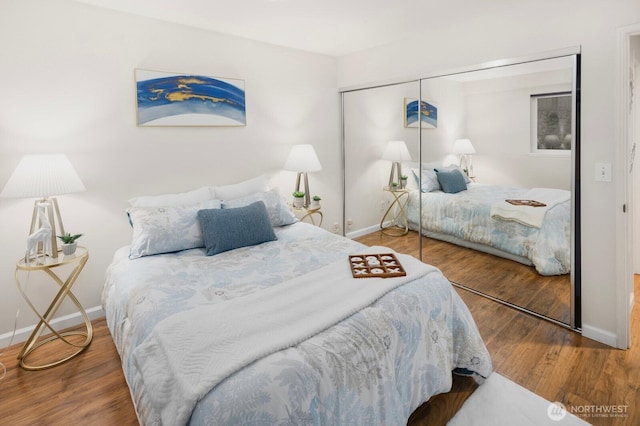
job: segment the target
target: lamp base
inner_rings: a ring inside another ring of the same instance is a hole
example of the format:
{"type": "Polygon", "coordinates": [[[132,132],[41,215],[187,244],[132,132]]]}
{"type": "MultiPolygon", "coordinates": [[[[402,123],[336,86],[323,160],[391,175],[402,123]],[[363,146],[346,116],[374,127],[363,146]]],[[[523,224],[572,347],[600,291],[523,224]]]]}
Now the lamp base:
{"type": "Polygon", "coordinates": [[[295,191],[300,192],[301,180],[304,180],[304,186],[305,200],[303,206],[305,208],[307,208],[310,204],[310,199],[311,201],[310,195],[308,177],[307,172],[298,172],[297,174],[295,191]]]}
{"type": "Polygon", "coordinates": [[[401,163],[400,162],[394,161],[391,168],[388,186],[391,188],[393,185],[393,183],[395,183],[399,186],[400,186],[402,173],[401,167],[401,163]]]}
{"type": "Polygon", "coordinates": [[[466,173],[469,178],[474,177],[473,170],[472,159],[471,155],[467,154],[462,154],[460,160],[460,168],[466,173]]]}
{"type": "Polygon", "coordinates": [[[65,233],[56,197],[50,198],[45,198],[35,201],[32,217],[29,235],[27,242],[27,251],[25,257],[25,262],[29,262],[30,253],[34,252],[37,258],[38,254],[46,255],[48,249],[50,257],[58,259],[57,229],[61,234],[65,233]],[[56,230],[56,221],[58,227],[56,230]]]}

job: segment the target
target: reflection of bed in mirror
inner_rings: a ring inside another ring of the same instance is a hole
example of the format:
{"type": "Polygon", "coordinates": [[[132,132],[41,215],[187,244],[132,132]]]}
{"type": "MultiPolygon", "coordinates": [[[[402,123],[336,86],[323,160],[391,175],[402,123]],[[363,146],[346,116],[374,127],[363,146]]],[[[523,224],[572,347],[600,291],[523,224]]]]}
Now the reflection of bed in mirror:
{"type": "MultiPolygon", "coordinates": [[[[515,188],[471,182],[462,177],[464,189],[454,193],[444,191],[432,169],[423,169],[421,191],[417,187],[418,180],[414,179],[409,198],[407,213],[410,229],[417,231],[421,221],[423,235],[513,260],[528,265],[533,265],[540,275],[561,275],[570,273],[571,257],[571,208],[570,191],[546,188],[515,188]],[[545,205],[536,207],[517,202],[511,203],[505,200],[533,200],[545,205]],[[422,217],[420,218],[420,201],[422,201],[422,217]]],[[[413,178],[419,173],[417,169],[412,169],[413,178]]],[[[464,177],[463,172],[454,171],[464,177]]]]}

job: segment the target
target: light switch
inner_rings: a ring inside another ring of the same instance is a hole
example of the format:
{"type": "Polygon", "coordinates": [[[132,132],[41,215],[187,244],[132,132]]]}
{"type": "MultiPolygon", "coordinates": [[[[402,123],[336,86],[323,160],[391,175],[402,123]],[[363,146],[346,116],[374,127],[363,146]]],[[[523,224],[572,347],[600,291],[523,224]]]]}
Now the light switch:
{"type": "Polygon", "coordinates": [[[611,170],[611,163],[596,163],[595,168],[595,181],[610,182],[612,178],[611,175],[612,171],[611,170]]]}

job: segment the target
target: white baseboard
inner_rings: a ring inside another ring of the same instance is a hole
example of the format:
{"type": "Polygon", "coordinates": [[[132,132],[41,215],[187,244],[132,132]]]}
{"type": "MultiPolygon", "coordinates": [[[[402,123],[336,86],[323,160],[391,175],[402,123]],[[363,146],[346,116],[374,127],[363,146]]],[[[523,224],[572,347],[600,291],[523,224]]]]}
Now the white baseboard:
{"type": "Polygon", "coordinates": [[[591,326],[587,324],[582,324],[582,336],[588,338],[613,347],[617,347],[617,335],[611,332],[595,327],[591,326]]]}
{"type": "Polygon", "coordinates": [[[372,226],[354,231],[348,232],[345,236],[350,239],[358,238],[358,237],[372,233],[380,230],[380,226],[378,225],[372,225],[372,226]]]}
{"type": "MultiPolygon", "coordinates": [[[[12,345],[26,341],[37,324],[33,324],[33,325],[16,330],[14,335],[13,331],[0,335],[0,352],[11,344],[12,345]]],[[[55,327],[56,330],[60,330],[78,325],[83,323],[82,316],[78,313],[68,315],[53,319],[50,324],[55,327]]],[[[106,316],[101,306],[97,306],[86,310],[88,317],[93,320],[106,316]]],[[[49,334],[46,329],[42,334],[49,334]]]]}

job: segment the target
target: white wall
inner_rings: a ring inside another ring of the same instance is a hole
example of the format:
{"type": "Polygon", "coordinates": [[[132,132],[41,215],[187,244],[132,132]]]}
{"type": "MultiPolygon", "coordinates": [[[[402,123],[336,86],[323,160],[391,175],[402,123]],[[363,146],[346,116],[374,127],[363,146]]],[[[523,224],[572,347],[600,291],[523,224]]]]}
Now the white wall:
{"type": "MultiPolygon", "coordinates": [[[[273,173],[275,183],[287,197],[293,189],[295,173],[280,171],[292,144],[313,143],[324,170],[310,174],[312,192],[323,196],[324,226],[329,229],[342,218],[340,129],[335,59],[128,15],[64,0],[0,0],[0,30],[2,95],[0,99],[0,187],[4,185],[23,153],[64,152],[69,156],[88,190],[83,193],[58,197],[67,230],[86,234],[78,241],[90,249],[90,258],[73,291],[85,307],[98,306],[106,268],[115,249],[130,242],[131,231],[124,214],[128,199],[136,195],[183,191],[206,185],[231,183],[263,173],[273,173]],[[221,128],[136,128],[134,68],[193,73],[243,79],[246,85],[247,127],[221,128]]],[[[12,283],[15,261],[24,253],[33,200],[0,199],[1,248],[0,278],[3,288],[0,300],[0,335],[11,332],[17,307],[22,306],[18,329],[37,322],[12,283]]],[[[54,283],[42,282],[32,273],[29,290],[39,307],[48,305],[54,283]]],[[[72,306],[64,305],[59,315],[73,313],[72,306]]]]}
{"type": "Polygon", "coordinates": [[[582,299],[584,335],[611,344],[616,344],[616,301],[617,287],[614,281],[616,252],[615,237],[615,186],[618,182],[594,182],[595,162],[612,163],[614,170],[625,165],[615,164],[615,98],[616,28],[640,22],[640,3],[636,0],[586,0],[580,1],[553,2],[549,1],[505,2],[494,6],[491,13],[453,22],[444,18],[441,25],[429,27],[416,34],[415,40],[429,40],[428,45],[422,44],[419,50],[412,44],[399,43],[342,57],[338,64],[338,82],[341,87],[415,75],[430,74],[500,59],[518,57],[578,45],[582,45],[582,157],[581,185],[582,191],[582,299]]]}
{"type": "Polygon", "coordinates": [[[633,270],[635,274],[640,274],[640,152],[640,107],[638,107],[640,86],[640,34],[631,38],[631,58],[630,62],[633,72],[634,81],[633,84],[633,99],[630,113],[629,128],[629,141],[636,146],[635,155],[633,159],[633,176],[632,181],[633,189],[633,198],[632,211],[634,215],[633,220],[633,229],[634,235],[633,239],[634,249],[633,270]]]}
{"type": "Polygon", "coordinates": [[[530,188],[541,187],[567,189],[571,189],[571,152],[549,154],[547,153],[531,153],[531,95],[572,91],[572,71],[568,70],[529,74],[485,80],[481,80],[464,83],[464,89],[467,108],[467,137],[471,139],[477,154],[474,155],[474,172],[478,182],[500,185],[530,188]]]}

